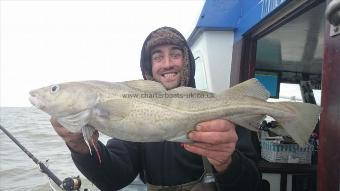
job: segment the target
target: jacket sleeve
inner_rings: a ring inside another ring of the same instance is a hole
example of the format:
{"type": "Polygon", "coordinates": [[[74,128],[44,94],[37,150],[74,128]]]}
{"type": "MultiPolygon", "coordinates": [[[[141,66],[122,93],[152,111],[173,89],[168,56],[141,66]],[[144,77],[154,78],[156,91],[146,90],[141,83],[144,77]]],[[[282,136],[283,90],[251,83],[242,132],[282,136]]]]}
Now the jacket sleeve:
{"type": "Polygon", "coordinates": [[[136,177],[139,172],[140,164],[139,158],[140,151],[138,143],[134,143],[125,141],[121,141],[116,139],[112,139],[108,141],[107,146],[106,146],[98,140],[98,147],[100,158],[100,162],[95,152],[91,157],[91,154],[79,154],[71,150],[71,155],[74,162],[76,166],[83,174],[85,176],[101,190],[105,191],[106,190],[117,190],[122,188],[126,186],[132,182],[136,177]]]}
{"type": "Polygon", "coordinates": [[[215,174],[216,180],[216,184],[220,191],[229,190],[238,191],[261,190],[261,178],[260,173],[256,165],[256,162],[259,157],[259,153],[257,153],[252,141],[250,131],[247,130],[241,127],[237,127],[237,132],[239,139],[235,151],[232,155],[232,161],[228,168],[225,171],[215,174]]]}

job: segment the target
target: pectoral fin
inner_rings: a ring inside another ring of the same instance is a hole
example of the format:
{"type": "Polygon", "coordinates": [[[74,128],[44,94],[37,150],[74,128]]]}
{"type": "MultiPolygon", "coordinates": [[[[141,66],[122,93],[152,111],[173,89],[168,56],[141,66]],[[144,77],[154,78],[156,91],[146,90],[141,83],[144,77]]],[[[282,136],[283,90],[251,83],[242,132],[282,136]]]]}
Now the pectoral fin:
{"type": "Polygon", "coordinates": [[[108,101],[97,104],[97,105],[94,112],[98,117],[103,118],[107,120],[111,120],[116,121],[124,119],[127,115],[128,116],[131,111],[132,105],[131,101],[128,100],[128,98],[124,99],[116,99],[108,100],[108,101]]]}
{"type": "Polygon", "coordinates": [[[100,164],[101,162],[101,157],[99,151],[97,147],[97,140],[94,140],[93,135],[96,130],[91,126],[87,125],[81,128],[83,136],[83,137],[89,149],[91,155],[92,155],[92,151],[91,146],[92,145],[96,152],[96,155],[99,161],[100,164]]]}

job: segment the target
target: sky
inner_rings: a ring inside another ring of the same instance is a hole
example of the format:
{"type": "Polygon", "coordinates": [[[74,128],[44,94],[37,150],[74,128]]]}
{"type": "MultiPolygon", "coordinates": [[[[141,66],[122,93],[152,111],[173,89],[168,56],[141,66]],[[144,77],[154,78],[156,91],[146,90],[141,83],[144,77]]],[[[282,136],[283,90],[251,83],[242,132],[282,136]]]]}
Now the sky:
{"type": "Polygon", "coordinates": [[[0,0],[0,106],[31,106],[28,100],[30,90],[44,86],[68,81],[91,80],[99,80],[115,82],[138,79],[142,78],[139,65],[141,47],[147,35],[152,31],[163,26],[170,26],[179,30],[187,39],[195,27],[204,4],[205,0],[152,0],[148,1],[138,0],[134,1],[130,0],[121,1],[117,0],[104,0],[100,1],[82,0],[33,1],[29,0],[20,1],[0,0]]]}

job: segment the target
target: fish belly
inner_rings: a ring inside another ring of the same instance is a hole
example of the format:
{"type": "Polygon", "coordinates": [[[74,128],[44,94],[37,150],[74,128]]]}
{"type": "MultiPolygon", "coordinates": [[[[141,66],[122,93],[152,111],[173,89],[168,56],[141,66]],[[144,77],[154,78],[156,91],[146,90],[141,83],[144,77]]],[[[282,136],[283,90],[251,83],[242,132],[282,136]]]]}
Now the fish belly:
{"type": "Polygon", "coordinates": [[[127,117],[122,120],[117,121],[106,119],[95,120],[92,124],[99,131],[109,136],[124,140],[138,142],[156,142],[168,140],[172,140],[177,137],[186,136],[187,133],[193,130],[196,124],[200,122],[218,118],[222,116],[224,111],[221,109],[215,112],[211,112],[207,110],[203,111],[186,111],[175,109],[170,107],[155,105],[144,103],[134,104],[134,107],[127,117]]]}

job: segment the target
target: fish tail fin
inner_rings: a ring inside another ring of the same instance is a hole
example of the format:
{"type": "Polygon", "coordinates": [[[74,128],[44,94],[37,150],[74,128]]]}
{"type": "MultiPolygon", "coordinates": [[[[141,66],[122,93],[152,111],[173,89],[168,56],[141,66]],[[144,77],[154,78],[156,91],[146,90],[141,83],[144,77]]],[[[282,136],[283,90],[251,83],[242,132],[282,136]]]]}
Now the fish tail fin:
{"type": "Polygon", "coordinates": [[[278,102],[274,104],[279,104],[284,106],[285,107],[290,109],[295,115],[295,119],[293,119],[285,117],[278,117],[272,116],[285,130],[294,140],[294,141],[298,143],[300,147],[304,146],[306,144],[318,121],[320,112],[321,112],[321,107],[318,106],[313,104],[294,102],[278,102]]]}

